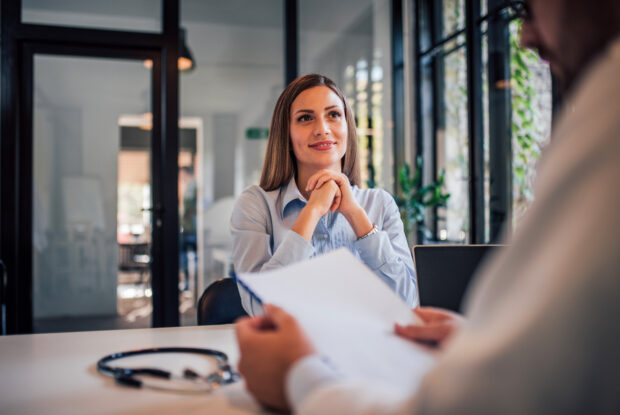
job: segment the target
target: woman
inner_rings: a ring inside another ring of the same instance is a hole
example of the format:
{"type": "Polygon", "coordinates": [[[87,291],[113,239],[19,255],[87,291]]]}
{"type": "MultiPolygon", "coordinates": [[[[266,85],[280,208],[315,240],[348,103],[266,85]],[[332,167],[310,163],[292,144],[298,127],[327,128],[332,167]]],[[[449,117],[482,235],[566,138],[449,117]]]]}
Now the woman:
{"type": "MultiPolygon", "coordinates": [[[[279,98],[273,114],[260,186],[251,186],[240,195],[235,205],[231,219],[234,267],[237,272],[259,272],[291,264],[342,247],[347,247],[407,302],[411,306],[417,305],[417,291],[411,255],[404,233],[398,209],[391,195],[380,189],[359,189],[359,165],[357,153],[357,139],[353,116],[342,92],[331,80],[321,75],[311,74],[300,77],[287,86],[279,98]]],[[[255,314],[250,299],[241,289],[241,296],[244,307],[250,314],[255,314]]]]}

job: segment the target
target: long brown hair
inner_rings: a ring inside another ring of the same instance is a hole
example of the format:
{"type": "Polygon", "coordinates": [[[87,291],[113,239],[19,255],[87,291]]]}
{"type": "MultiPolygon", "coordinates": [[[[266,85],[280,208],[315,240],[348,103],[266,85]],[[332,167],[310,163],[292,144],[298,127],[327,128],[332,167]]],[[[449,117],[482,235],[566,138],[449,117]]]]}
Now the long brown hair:
{"type": "Polygon", "coordinates": [[[343,93],[331,79],[319,74],[310,74],[299,77],[289,84],[284,90],[277,101],[272,117],[265,159],[260,180],[260,187],[267,191],[275,190],[288,183],[296,171],[296,161],[291,144],[289,128],[290,124],[290,112],[293,101],[302,91],[318,86],[325,86],[331,89],[341,100],[343,104],[347,126],[347,146],[345,154],[341,161],[342,171],[348,178],[352,185],[359,185],[360,179],[360,171],[357,150],[357,135],[352,111],[343,93]]]}

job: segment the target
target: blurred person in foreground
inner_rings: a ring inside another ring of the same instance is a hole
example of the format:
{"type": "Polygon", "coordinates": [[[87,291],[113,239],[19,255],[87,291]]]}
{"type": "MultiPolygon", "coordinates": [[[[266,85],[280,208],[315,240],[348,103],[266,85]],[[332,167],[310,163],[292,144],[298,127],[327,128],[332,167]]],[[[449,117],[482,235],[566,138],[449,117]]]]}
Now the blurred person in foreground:
{"type": "Polygon", "coordinates": [[[443,310],[423,309],[416,311],[427,325],[395,327],[396,333],[413,341],[436,340],[439,349],[436,363],[406,400],[395,400],[386,391],[342,377],[319,356],[295,319],[278,307],[268,306],[264,317],[240,320],[236,326],[241,355],[239,367],[249,391],[266,407],[306,414],[456,414],[620,413],[620,326],[614,318],[620,314],[620,137],[620,1],[544,0],[518,2],[524,11],[521,44],[534,49],[548,62],[565,98],[563,108],[540,166],[536,186],[536,199],[506,250],[498,253],[477,278],[469,292],[464,320],[443,310]]]}

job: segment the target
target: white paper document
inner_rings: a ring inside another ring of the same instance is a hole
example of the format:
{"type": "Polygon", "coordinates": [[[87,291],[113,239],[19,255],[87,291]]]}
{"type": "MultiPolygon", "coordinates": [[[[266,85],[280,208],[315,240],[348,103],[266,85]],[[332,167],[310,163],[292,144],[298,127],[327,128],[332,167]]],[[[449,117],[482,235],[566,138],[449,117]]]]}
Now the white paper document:
{"type": "Polygon", "coordinates": [[[302,262],[267,272],[238,274],[237,279],[262,302],[278,305],[297,318],[320,353],[329,358],[346,376],[369,380],[388,386],[395,392],[411,393],[435,360],[428,349],[396,336],[394,332],[394,323],[408,324],[418,320],[407,304],[345,247],[327,254],[302,262]]]}

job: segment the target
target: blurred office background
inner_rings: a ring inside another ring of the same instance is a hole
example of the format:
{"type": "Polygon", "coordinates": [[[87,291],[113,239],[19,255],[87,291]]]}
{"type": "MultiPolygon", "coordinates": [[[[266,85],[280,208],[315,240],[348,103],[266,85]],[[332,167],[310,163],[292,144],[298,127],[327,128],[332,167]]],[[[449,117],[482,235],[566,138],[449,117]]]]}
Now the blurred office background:
{"type": "Polygon", "coordinates": [[[535,167],[548,136],[554,104],[552,80],[545,66],[532,53],[518,49],[518,22],[502,0],[108,0],[8,0],[2,2],[2,61],[1,233],[0,258],[4,263],[2,320],[4,333],[16,333],[115,329],[196,324],[196,300],[211,282],[231,274],[229,220],[235,197],[246,187],[259,182],[272,110],[283,87],[298,75],[314,72],[326,74],[343,88],[356,116],[364,187],[378,187],[403,198],[400,173],[405,164],[419,169],[422,186],[444,178],[441,190],[450,196],[445,203],[427,208],[423,221],[407,227],[410,243],[487,243],[499,240],[505,222],[509,232],[531,203],[535,167]]]}

